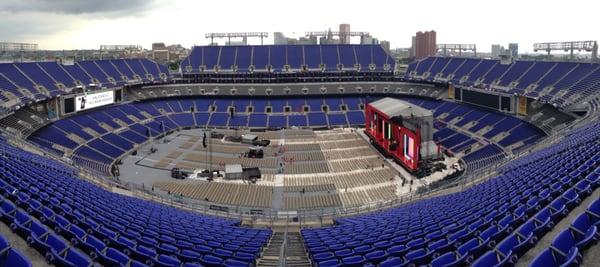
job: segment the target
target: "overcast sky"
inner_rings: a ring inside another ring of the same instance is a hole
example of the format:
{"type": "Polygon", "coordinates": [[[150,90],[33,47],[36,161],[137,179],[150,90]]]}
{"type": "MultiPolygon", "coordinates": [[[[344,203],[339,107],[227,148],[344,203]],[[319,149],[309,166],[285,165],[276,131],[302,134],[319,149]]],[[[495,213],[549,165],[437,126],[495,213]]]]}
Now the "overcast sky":
{"type": "Polygon", "coordinates": [[[490,51],[491,44],[500,44],[506,46],[510,42],[519,42],[521,51],[531,51],[533,42],[595,40],[600,39],[600,0],[586,0],[559,1],[549,0],[499,0],[489,1],[463,0],[445,1],[441,0],[385,1],[361,0],[298,0],[294,1],[272,0],[259,1],[237,0],[172,0],[0,0],[0,41],[25,42],[39,43],[41,49],[98,49],[100,44],[137,44],[149,48],[152,42],[178,43],[187,46],[209,44],[203,35],[208,32],[269,31],[268,43],[273,43],[272,32],[277,31],[296,37],[307,31],[337,29],[339,23],[351,23],[351,31],[367,31],[381,40],[389,40],[392,47],[409,47],[412,35],[417,31],[434,30],[438,31],[438,43],[476,43],[480,51],[490,51]]]}

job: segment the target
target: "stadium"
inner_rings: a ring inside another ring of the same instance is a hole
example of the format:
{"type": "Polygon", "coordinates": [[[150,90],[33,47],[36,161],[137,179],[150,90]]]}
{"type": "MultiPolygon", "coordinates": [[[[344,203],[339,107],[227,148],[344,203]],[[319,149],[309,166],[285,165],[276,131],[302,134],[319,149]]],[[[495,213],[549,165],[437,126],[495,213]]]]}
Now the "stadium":
{"type": "Polygon", "coordinates": [[[600,213],[600,64],[586,62],[481,58],[439,54],[416,59],[403,67],[381,44],[278,44],[270,45],[196,45],[174,70],[152,58],[136,57],[63,61],[0,62],[0,169],[0,266],[472,266],[598,266],[600,213]]]}

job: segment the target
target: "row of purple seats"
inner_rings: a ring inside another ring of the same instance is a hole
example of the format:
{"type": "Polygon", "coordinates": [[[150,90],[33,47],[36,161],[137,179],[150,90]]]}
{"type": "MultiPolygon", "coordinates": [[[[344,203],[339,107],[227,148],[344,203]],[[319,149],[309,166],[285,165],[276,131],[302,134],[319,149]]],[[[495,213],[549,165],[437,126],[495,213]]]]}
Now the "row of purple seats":
{"type": "MultiPolygon", "coordinates": [[[[574,219],[570,226],[562,231],[555,237],[550,246],[538,254],[536,258],[532,261],[531,266],[539,267],[544,266],[564,266],[580,264],[582,260],[581,254],[584,250],[597,243],[600,236],[598,229],[600,226],[600,199],[597,199],[591,203],[586,210],[574,219]]],[[[597,169],[596,172],[590,174],[588,178],[596,187],[600,186],[600,169],[597,169]]]]}
{"type": "MultiPolygon", "coordinates": [[[[123,86],[131,80],[139,79],[145,83],[163,82],[169,79],[170,75],[167,67],[148,59],[122,59],[118,60],[96,60],[80,61],[72,65],[63,65],[57,62],[0,63],[0,87],[16,97],[20,103],[26,104],[32,101],[43,100],[63,94],[79,85],[86,86],[93,83],[105,87],[116,87],[123,86]],[[40,89],[42,86],[46,90],[40,89]]],[[[1,94],[0,100],[6,101],[10,100],[6,95],[1,94]]]]}
{"type": "Polygon", "coordinates": [[[451,81],[454,85],[472,86],[480,83],[489,88],[496,86],[507,88],[509,93],[524,95],[528,97],[535,98],[543,102],[563,106],[567,103],[567,99],[573,95],[578,94],[589,96],[595,94],[594,88],[600,80],[600,65],[588,63],[525,61],[518,61],[508,64],[503,64],[499,60],[438,57],[436,56],[423,59],[410,63],[405,76],[406,80],[425,80],[431,82],[438,81],[451,81]],[[567,90],[567,93],[558,98],[553,97],[561,90],[567,90]],[[546,88],[551,88],[550,94],[539,95],[546,88]],[[533,86],[533,90],[525,91],[533,86]]]}
{"type": "Polygon", "coordinates": [[[28,267],[32,266],[32,265],[28,258],[19,250],[11,246],[9,240],[4,236],[0,235],[0,266],[7,267],[15,266],[24,267],[28,267]]]}
{"type": "Polygon", "coordinates": [[[252,71],[266,71],[270,65],[272,72],[283,72],[286,65],[291,70],[300,70],[304,66],[312,71],[324,69],[329,72],[338,72],[341,65],[344,69],[355,70],[355,65],[360,65],[363,71],[390,71],[394,70],[395,60],[379,45],[263,45],[259,46],[195,46],[188,57],[181,61],[180,68],[187,73],[213,72],[217,69],[222,70],[235,70],[244,73],[252,71]],[[369,68],[374,65],[374,69],[369,68]]]}
{"type": "Polygon", "coordinates": [[[6,157],[0,160],[0,168],[4,176],[0,180],[0,220],[10,225],[11,229],[28,241],[30,245],[44,255],[49,262],[58,266],[90,266],[95,262],[108,266],[180,266],[184,263],[209,266],[252,266],[271,235],[271,231],[239,227],[239,221],[203,215],[173,208],[156,203],[112,193],[76,177],[76,171],[59,163],[13,147],[1,141],[0,145],[6,157]]]}

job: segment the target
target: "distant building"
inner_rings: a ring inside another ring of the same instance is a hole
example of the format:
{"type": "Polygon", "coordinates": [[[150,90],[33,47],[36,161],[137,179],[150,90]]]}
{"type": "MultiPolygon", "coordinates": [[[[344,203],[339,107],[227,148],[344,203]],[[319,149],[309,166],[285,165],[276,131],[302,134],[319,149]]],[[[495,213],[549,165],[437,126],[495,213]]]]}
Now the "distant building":
{"type": "Polygon", "coordinates": [[[324,36],[323,36],[319,38],[319,44],[327,44],[327,38],[324,36]]]}
{"type": "Polygon", "coordinates": [[[38,49],[38,44],[28,43],[18,43],[4,42],[0,42],[0,51],[37,51],[38,49]]]}
{"type": "Polygon", "coordinates": [[[188,50],[179,44],[168,45],[168,46],[161,42],[157,42],[152,44],[152,49],[150,52],[150,57],[160,63],[165,63],[180,60],[184,58],[188,55],[188,50]]]}
{"type": "Polygon", "coordinates": [[[158,62],[165,63],[163,62],[168,62],[170,59],[170,55],[168,50],[153,50],[152,53],[152,58],[158,62]]]}
{"type": "Polygon", "coordinates": [[[318,41],[316,36],[305,37],[301,37],[297,39],[293,38],[289,38],[284,35],[283,33],[279,32],[275,32],[274,35],[274,44],[277,45],[291,45],[302,44],[306,45],[311,44],[317,44],[317,40],[318,41]]]}
{"type": "Polygon", "coordinates": [[[311,37],[309,38],[305,37],[301,37],[297,40],[297,44],[307,45],[316,44],[316,37],[311,37]]]}
{"type": "Polygon", "coordinates": [[[497,44],[493,44],[491,48],[491,57],[496,58],[500,57],[501,55],[505,55],[506,53],[506,51],[504,47],[500,45],[497,44]]]}
{"type": "Polygon", "coordinates": [[[233,42],[230,38],[227,42],[226,40],[225,44],[227,46],[244,46],[248,44],[246,35],[243,37],[242,37],[241,41],[237,41],[233,40],[233,42]]]}
{"type": "Polygon", "coordinates": [[[398,48],[391,50],[390,53],[395,58],[400,59],[404,59],[411,58],[411,48],[398,48]]]}
{"type": "Polygon", "coordinates": [[[372,36],[368,35],[363,35],[365,36],[361,36],[361,44],[367,45],[374,44],[378,44],[379,42],[377,38],[373,38],[372,36]]]}
{"type": "Polygon", "coordinates": [[[165,44],[161,42],[156,42],[158,43],[152,43],[152,58],[157,61],[162,63],[167,62],[170,60],[170,55],[168,50],[165,44]]]}
{"type": "Polygon", "coordinates": [[[185,58],[189,53],[189,50],[179,44],[175,44],[167,46],[167,50],[169,51],[169,59],[172,61],[177,60],[181,60],[185,58]]]}
{"type": "Polygon", "coordinates": [[[160,42],[156,43],[153,43],[152,45],[152,49],[153,51],[162,50],[167,50],[166,45],[164,43],[160,42]]]}
{"type": "Polygon", "coordinates": [[[432,31],[421,32],[421,31],[417,32],[415,36],[415,43],[414,47],[415,51],[415,59],[421,59],[430,56],[436,55],[436,44],[437,46],[436,37],[436,32],[432,30],[432,31]]]}
{"type": "Polygon", "coordinates": [[[518,58],[519,53],[518,52],[518,43],[509,43],[508,48],[509,55],[513,57],[514,58],[518,58]]]}
{"type": "Polygon", "coordinates": [[[338,39],[334,39],[334,37],[333,33],[330,28],[327,32],[326,36],[319,38],[319,43],[322,44],[340,44],[340,40],[338,39]]]}
{"type": "Polygon", "coordinates": [[[143,50],[141,46],[139,45],[101,45],[100,48],[101,51],[120,51],[124,50],[133,51],[139,51],[143,50]]]}
{"type": "Polygon", "coordinates": [[[411,46],[409,52],[409,56],[410,58],[414,58],[416,54],[415,52],[416,46],[416,36],[412,36],[411,41],[411,46]]]}
{"type": "Polygon", "coordinates": [[[390,53],[390,42],[388,41],[381,41],[380,44],[386,52],[390,53]]]}
{"type": "Polygon", "coordinates": [[[340,44],[340,40],[338,39],[332,39],[328,41],[328,44],[340,44]]]}
{"type": "Polygon", "coordinates": [[[274,44],[277,45],[283,45],[287,44],[287,39],[283,33],[281,32],[274,32],[274,44]]]}
{"type": "Polygon", "coordinates": [[[247,42],[243,41],[226,41],[225,45],[228,46],[242,46],[247,45],[247,42]]]}
{"type": "Polygon", "coordinates": [[[340,40],[340,44],[349,44],[351,43],[351,39],[350,32],[351,32],[350,28],[350,24],[340,24],[339,27],[339,34],[340,34],[339,38],[340,40]]]}

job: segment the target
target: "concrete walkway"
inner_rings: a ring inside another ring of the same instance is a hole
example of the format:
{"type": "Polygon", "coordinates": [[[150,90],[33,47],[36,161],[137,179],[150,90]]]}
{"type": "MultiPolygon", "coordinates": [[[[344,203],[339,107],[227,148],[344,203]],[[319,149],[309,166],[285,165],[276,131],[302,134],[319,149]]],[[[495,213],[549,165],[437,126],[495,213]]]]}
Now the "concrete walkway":
{"type": "Polygon", "coordinates": [[[7,238],[13,248],[15,248],[22,252],[35,267],[40,266],[51,266],[45,260],[44,256],[42,255],[36,250],[30,247],[25,240],[18,235],[12,232],[10,228],[5,224],[0,222],[0,234],[7,238]]]}
{"type": "MultiPolygon", "coordinates": [[[[576,208],[570,211],[568,215],[557,223],[552,230],[539,239],[536,246],[527,251],[519,260],[516,265],[518,267],[524,267],[529,265],[529,264],[541,251],[550,246],[555,237],[564,229],[568,227],[577,216],[587,209],[588,205],[595,200],[600,199],[600,188],[596,188],[591,195],[584,199],[582,201],[576,208]]],[[[583,252],[584,258],[583,264],[586,266],[600,266],[600,245],[596,244],[588,250],[583,252]]]]}

